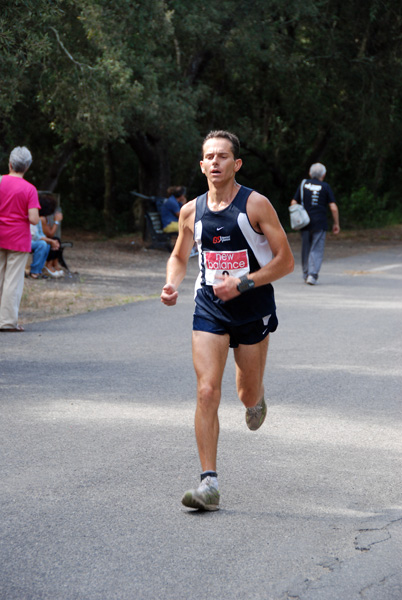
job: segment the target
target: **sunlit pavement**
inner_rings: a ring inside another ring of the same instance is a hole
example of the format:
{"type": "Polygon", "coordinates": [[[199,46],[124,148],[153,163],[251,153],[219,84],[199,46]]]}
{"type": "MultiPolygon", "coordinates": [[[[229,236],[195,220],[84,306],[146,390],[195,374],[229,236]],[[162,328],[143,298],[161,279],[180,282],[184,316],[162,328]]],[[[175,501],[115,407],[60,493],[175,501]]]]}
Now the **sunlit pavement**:
{"type": "Polygon", "coordinates": [[[317,286],[304,285],[299,264],[293,274],[275,284],[280,326],[271,339],[265,382],[269,404],[267,421],[258,433],[249,432],[235,391],[233,358],[229,357],[223,385],[218,472],[221,492],[221,511],[209,515],[186,510],[179,501],[184,490],[197,484],[199,467],[193,430],[195,383],[191,358],[192,280],[186,280],[177,308],[168,308],[153,300],[79,316],[26,326],[26,333],[0,336],[1,376],[1,501],[0,598],[7,600],[63,599],[96,600],[185,599],[340,600],[399,600],[402,596],[401,406],[402,356],[402,246],[325,262],[317,286]]]}

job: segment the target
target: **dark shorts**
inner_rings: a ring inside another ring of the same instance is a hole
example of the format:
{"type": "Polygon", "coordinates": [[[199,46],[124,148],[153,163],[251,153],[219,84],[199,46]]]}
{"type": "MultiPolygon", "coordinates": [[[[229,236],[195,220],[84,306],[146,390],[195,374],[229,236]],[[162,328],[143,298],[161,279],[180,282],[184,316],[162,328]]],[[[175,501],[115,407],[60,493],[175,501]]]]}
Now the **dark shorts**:
{"type": "Polygon", "coordinates": [[[230,348],[237,348],[239,344],[248,345],[253,345],[259,343],[270,333],[276,331],[278,324],[278,320],[275,312],[271,315],[252,322],[237,326],[233,326],[217,319],[214,320],[212,316],[208,318],[194,314],[193,319],[193,331],[203,331],[219,335],[223,335],[228,334],[230,338],[230,348]]]}

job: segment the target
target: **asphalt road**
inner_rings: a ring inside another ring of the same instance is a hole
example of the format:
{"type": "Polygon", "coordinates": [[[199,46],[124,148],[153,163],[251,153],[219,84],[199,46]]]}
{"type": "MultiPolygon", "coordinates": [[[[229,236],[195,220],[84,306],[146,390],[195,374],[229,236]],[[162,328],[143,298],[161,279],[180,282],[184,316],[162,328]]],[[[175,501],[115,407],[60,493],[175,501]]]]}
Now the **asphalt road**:
{"type": "Polygon", "coordinates": [[[401,400],[402,354],[402,246],[324,263],[319,286],[304,286],[299,269],[275,285],[280,326],[272,336],[265,379],[269,408],[267,420],[259,432],[249,432],[244,421],[244,411],[235,394],[233,359],[230,355],[224,379],[218,468],[222,507],[218,513],[199,513],[185,509],[180,502],[183,491],[198,484],[199,467],[193,431],[195,379],[191,360],[192,276],[185,282],[178,306],[167,309],[157,299],[64,319],[28,325],[25,333],[0,335],[1,450],[0,593],[1,600],[148,600],[152,599],[343,600],[402,600],[401,400]]]}

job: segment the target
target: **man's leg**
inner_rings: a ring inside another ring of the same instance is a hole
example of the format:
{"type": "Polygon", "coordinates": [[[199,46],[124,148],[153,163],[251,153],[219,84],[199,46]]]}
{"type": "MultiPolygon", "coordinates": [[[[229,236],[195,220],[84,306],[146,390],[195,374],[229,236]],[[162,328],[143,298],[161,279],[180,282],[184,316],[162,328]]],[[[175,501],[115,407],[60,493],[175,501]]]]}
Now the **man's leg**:
{"type": "Polygon", "coordinates": [[[312,276],[316,282],[322,263],[324,252],[326,235],[326,231],[320,231],[312,233],[312,238],[308,264],[308,274],[312,276]]]}
{"type": "Polygon", "coordinates": [[[246,408],[255,406],[260,400],[264,393],[263,379],[268,349],[269,339],[269,335],[259,343],[252,345],[244,345],[240,344],[234,351],[236,367],[236,381],[238,393],[240,399],[246,408]]]}
{"type": "Polygon", "coordinates": [[[202,331],[193,331],[193,361],[197,379],[197,404],[195,416],[195,432],[202,471],[216,471],[217,448],[219,432],[218,410],[221,397],[221,384],[229,347],[229,335],[218,335],[202,331]]]}
{"type": "Polygon", "coordinates": [[[178,221],[173,221],[167,225],[163,230],[164,233],[178,233],[179,230],[178,221]]]}
{"type": "Polygon", "coordinates": [[[309,274],[309,259],[311,247],[311,234],[309,230],[301,231],[302,246],[301,251],[302,266],[303,276],[304,280],[306,280],[309,274]]]}
{"type": "Polygon", "coordinates": [[[250,430],[256,430],[261,426],[265,419],[267,410],[264,395],[263,379],[269,342],[269,335],[259,343],[252,345],[240,345],[234,351],[236,367],[236,379],[238,394],[240,399],[246,408],[246,423],[250,430]]]}
{"type": "Polygon", "coordinates": [[[195,430],[200,460],[202,469],[201,482],[198,488],[187,490],[182,499],[183,505],[190,508],[211,511],[219,510],[220,493],[219,495],[216,467],[219,430],[218,411],[221,395],[221,383],[229,346],[229,338],[227,334],[221,335],[195,330],[193,334],[193,360],[197,378],[197,404],[195,418],[195,430]]]}

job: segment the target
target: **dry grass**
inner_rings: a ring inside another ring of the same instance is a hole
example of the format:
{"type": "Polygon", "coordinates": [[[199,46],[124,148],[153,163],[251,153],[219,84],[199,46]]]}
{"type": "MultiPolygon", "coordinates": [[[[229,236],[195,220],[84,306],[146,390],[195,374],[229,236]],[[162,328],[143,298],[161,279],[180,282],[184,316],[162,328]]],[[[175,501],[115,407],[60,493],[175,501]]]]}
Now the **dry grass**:
{"type": "Polygon", "coordinates": [[[93,311],[109,307],[122,305],[146,299],[153,296],[130,296],[118,293],[106,295],[96,294],[87,289],[84,284],[60,284],[59,288],[57,282],[41,280],[35,281],[28,279],[25,283],[20,309],[21,321],[25,323],[37,322],[54,318],[66,317],[93,311]]]}

